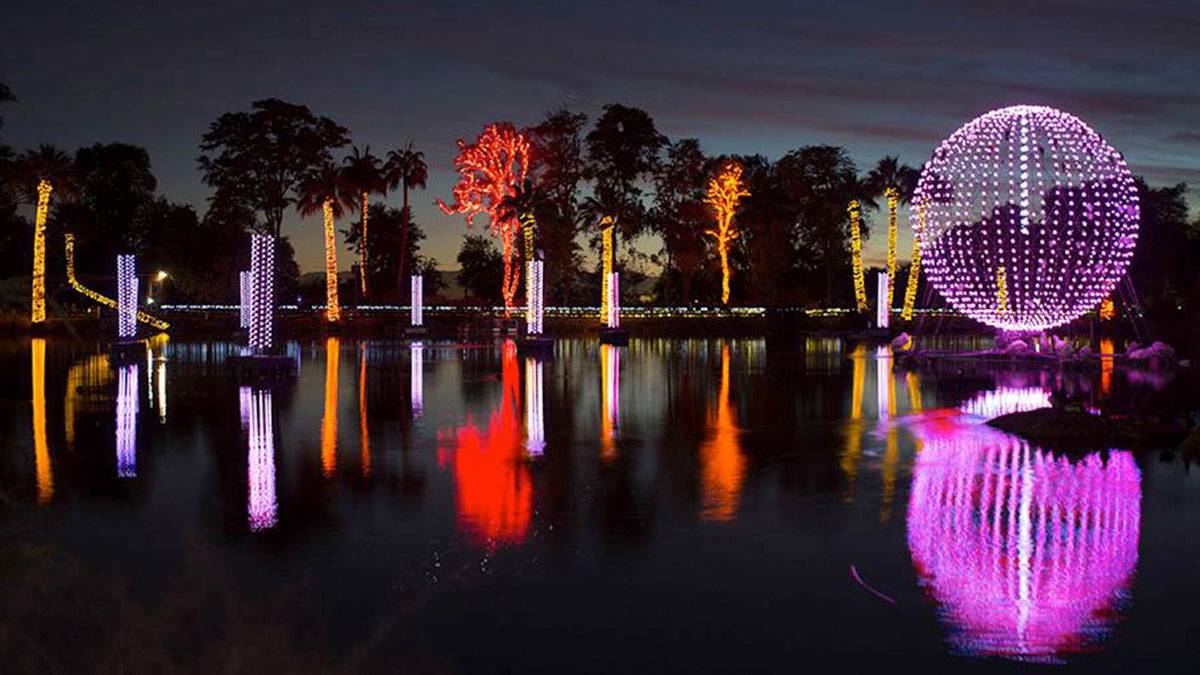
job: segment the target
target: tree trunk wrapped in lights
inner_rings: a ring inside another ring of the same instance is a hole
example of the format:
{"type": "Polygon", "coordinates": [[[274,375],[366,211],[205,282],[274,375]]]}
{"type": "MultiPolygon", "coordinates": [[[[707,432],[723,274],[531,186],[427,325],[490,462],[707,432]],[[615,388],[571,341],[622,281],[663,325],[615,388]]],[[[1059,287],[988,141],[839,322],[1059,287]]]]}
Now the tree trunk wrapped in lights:
{"type": "Polygon", "coordinates": [[[919,281],[920,269],[920,250],[918,238],[914,237],[913,247],[911,256],[911,260],[901,317],[905,321],[912,321],[919,281]]]}
{"type": "Polygon", "coordinates": [[[361,225],[360,256],[359,268],[360,274],[360,286],[364,299],[368,294],[367,268],[368,258],[368,192],[361,192],[361,212],[362,216],[361,225]]]}
{"type": "Polygon", "coordinates": [[[852,270],[856,307],[858,312],[865,312],[867,308],[867,301],[862,256],[862,247],[860,217],[861,213],[859,200],[852,200],[849,204],[847,209],[849,214],[851,239],[852,270]]]}
{"type": "Polygon", "coordinates": [[[898,230],[897,221],[897,210],[899,193],[895,187],[888,186],[885,191],[888,208],[888,231],[886,268],[888,281],[887,296],[887,305],[890,309],[893,303],[896,273],[896,255],[898,230]]]}
{"type": "Polygon", "coordinates": [[[609,320],[609,304],[611,292],[609,286],[613,271],[614,245],[614,219],[609,216],[604,216],[600,223],[602,239],[601,284],[601,303],[600,316],[601,322],[607,324],[609,320]]]}
{"type": "Polygon", "coordinates": [[[1006,271],[1004,266],[998,266],[996,272],[996,291],[997,315],[1006,315],[1009,310],[1007,291],[1007,278],[1006,271]]]}
{"type": "Polygon", "coordinates": [[[742,184],[743,167],[735,162],[729,162],[721,170],[718,175],[710,180],[705,202],[714,208],[717,220],[717,228],[705,232],[715,239],[722,270],[722,304],[728,304],[730,296],[730,283],[731,272],[728,260],[728,248],[730,243],[737,239],[738,234],[731,224],[740,198],[751,195],[742,184]]]}
{"type": "Polygon", "coordinates": [[[326,319],[330,322],[340,321],[340,308],[338,298],[338,279],[336,241],[336,235],[334,227],[333,200],[327,199],[323,204],[326,286],[326,319]]]}
{"type": "Polygon", "coordinates": [[[31,323],[36,324],[42,324],[46,320],[45,297],[45,240],[49,201],[53,190],[51,183],[46,180],[40,180],[37,187],[38,198],[35,221],[31,302],[31,323]]]}
{"type": "Polygon", "coordinates": [[[516,234],[520,226],[518,218],[502,205],[505,199],[516,194],[517,187],[524,183],[528,171],[530,146],[524,135],[518,132],[510,122],[489,124],[472,145],[458,140],[459,153],[455,160],[455,165],[460,175],[459,181],[452,189],[453,203],[448,205],[440,199],[436,202],[446,214],[463,214],[469,226],[478,214],[487,213],[491,233],[500,239],[503,253],[504,271],[502,290],[506,315],[512,310],[520,279],[520,269],[514,262],[516,234]]]}

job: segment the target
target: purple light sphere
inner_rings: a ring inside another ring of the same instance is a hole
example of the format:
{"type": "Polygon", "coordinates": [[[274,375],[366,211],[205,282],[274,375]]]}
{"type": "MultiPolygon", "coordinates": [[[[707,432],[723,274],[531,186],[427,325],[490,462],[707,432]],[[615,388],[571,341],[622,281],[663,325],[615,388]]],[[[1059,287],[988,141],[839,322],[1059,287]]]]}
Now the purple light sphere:
{"type": "Polygon", "coordinates": [[[954,309],[989,326],[1012,331],[1040,331],[1065,324],[1093,309],[1111,293],[1128,266],[1138,241],[1139,207],[1136,185],[1122,155],[1077,117],[1049,107],[1021,105],[995,110],[970,121],[942,142],[924,166],[912,202],[910,219],[921,249],[922,265],[930,282],[954,309]]]}

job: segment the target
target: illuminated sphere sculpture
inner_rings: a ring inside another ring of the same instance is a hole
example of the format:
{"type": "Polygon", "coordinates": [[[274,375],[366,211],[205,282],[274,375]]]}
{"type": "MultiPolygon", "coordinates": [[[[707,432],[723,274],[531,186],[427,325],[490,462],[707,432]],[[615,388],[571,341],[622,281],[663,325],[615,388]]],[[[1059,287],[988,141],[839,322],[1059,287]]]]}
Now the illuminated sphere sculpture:
{"type": "Polygon", "coordinates": [[[966,124],[941,143],[922,170],[910,213],[928,279],[953,308],[987,325],[1009,331],[1039,331],[1062,325],[1088,312],[1109,296],[1129,263],[1137,243],[1139,208],[1136,186],[1122,155],[1077,117],[1048,107],[1019,105],[992,111],[966,124]]]}

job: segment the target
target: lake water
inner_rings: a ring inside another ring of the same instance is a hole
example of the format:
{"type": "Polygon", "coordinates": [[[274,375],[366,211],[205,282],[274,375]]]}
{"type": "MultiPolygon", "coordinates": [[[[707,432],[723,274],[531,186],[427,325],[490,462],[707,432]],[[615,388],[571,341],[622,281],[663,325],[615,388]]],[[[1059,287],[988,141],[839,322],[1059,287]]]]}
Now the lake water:
{"type": "Polygon", "coordinates": [[[1048,405],[1050,391],[1064,392],[1098,408],[1192,408],[1194,381],[1126,371],[1107,362],[1093,372],[979,371],[932,375],[895,369],[889,351],[834,340],[637,340],[620,349],[585,340],[560,340],[553,361],[527,360],[509,343],[472,345],[329,339],[287,345],[299,368],[296,380],[267,389],[238,387],[224,361],[236,344],[154,340],[145,360],[117,366],[99,345],[55,339],[0,342],[0,584],[0,647],[8,672],[443,672],[846,671],[917,666],[936,671],[1011,671],[1051,664],[1092,672],[1148,665],[1157,671],[1194,669],[1200,660],[1194,639],[1200,602],[1200,475],[1176,457],[1106,448],[1071,460],[982,426],[989,416],[1048,405]]]}

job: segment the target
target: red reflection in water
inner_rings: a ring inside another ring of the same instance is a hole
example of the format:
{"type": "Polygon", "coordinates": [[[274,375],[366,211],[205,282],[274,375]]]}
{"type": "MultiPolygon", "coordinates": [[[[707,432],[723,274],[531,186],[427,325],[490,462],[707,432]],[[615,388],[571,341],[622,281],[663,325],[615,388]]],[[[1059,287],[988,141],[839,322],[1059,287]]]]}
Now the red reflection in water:
{"type": "Polygon", "coordinates": [[[515,342],[507,341],[503,347],[502,360],[502,396],[499,408],[492,411],[486,429],[481,432],[469,417],[465,424],[450,432],[438,432],[439,463],[444,469],[449,463],[455,482],[458,526],[481,544],[518,543],[526,538],[532,511],[532,488],[528,469],[523,460],[522,420],[518,410],[520,378],[515,342]]]}
{"type": "Polygon", "coordinates": [[[916,456],[908,516],[908,542],[915,567],[954,630],[949,642],[962,654],[1045,661],[1085,649],[1109,631],[1114,612],[1136,567],[1141,499],[1140,473],[1131,454],[1112,450],[1106,459],[1096,452],[1075,463],[1033,447],[1018,439],[972,425],[947,434],[947,419],[940,419],[936,433],[923,434],[924,450],[916,456]]]}

